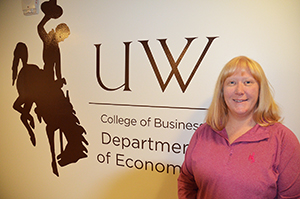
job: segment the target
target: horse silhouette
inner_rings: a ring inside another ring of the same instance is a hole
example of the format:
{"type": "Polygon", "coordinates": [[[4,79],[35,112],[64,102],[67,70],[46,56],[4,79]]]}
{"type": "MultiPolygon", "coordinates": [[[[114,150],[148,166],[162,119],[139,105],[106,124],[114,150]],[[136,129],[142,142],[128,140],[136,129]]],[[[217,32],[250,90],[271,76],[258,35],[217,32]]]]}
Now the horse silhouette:
{"type": "Polygon", "coordinates": [[[35,127],[34,119],[30,113],[30,112],[34,103],[36,106],[34,111],[40,123],[43,121],[46,123],[46,131],[50,147],[52,159],[52,170],[55,175],[59,176],[56,159],[57,157],[59,166],[65,166],[71,163],[76,163],[79,159],[87,157],[88,149],[84,146],[89,144],[82,134],[86,134],[85,129],[80,124],[79,119],[75,116],[76,113],[70,101],[69,92],[66,90],[66,96],[61,88],[64,85],[63,78],[55,81],[46,77],[47,75],[45,71],[41,69],[36,65],[27,63],[28,59],[28,50],[26,44],[19,42],[16,46],[14,52],[14,56],[12,69],[13,73],[13,85],[16,83],[17,90],[19,95],[12,107],[21,114],[21,120],[28,132],[32,143],[35,147],[36,141],[33,130],[35,127]],[[61,152],[56,158],[55,151],[54,135],[56,130],[60,130],[61,139],[60,140],[61,152]],[[67,141],[66,145],[64,148],[62,135],[64,135],[67,141]],[[20,59],[22,62],[22,67],[18,74],[18,68],[20,59]]]}

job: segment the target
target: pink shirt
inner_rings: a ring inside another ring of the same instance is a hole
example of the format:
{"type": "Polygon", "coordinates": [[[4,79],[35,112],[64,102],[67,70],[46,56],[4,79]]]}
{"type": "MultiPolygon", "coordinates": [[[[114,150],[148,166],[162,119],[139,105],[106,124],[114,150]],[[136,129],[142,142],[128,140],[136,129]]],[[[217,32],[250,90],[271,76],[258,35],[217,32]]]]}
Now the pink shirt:
{"type": "Polygon", "coordinates": [[[262,199],[275,198],[300,198],[300,145],[296,136],[286,127],[279,122],[271,126],[263,127],[257,125],[236,140],[231,144],[229,144],[226,130],[215,132],[209,125],[204,124],[199,127],[194,134],[187,150],[178,181],[178,199],[247,199],[258,198],[262,199]]]}

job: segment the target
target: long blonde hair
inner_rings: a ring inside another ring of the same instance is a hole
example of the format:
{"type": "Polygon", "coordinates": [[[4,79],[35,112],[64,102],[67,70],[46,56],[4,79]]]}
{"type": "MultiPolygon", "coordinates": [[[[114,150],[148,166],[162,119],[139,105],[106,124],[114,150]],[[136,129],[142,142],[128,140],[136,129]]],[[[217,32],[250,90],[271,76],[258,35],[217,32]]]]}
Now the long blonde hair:
{"type": "Polygon", "coordinates": [[[252,75],[259,84],[259,95],[257,103],[255,107],[253,118],[255,122],[262,126],[268,126],[278,122],[281,120],[279,108],[275,102],[272,95],[269,83],[261,66],[255,61],[247,57],[243,56],[239,56],[234,58],[227,63],[222,70],[219,76],[216,84],[212,101],[207,113],[206,118],[206,123],[211,126],[215,130],[222,130],[227,123],[228,119],[228,108],[225,102],[223,93],[223,89],[224,83],[227,77],[231,76],[238,69],[249,70],[252,75]]]}

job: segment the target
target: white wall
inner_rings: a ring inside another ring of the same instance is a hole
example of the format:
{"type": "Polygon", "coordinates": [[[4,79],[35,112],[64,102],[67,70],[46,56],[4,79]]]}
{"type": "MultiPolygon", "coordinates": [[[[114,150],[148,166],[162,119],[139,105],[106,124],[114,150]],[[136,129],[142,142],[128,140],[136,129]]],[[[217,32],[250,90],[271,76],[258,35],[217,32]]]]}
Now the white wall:
{"type": "Polygon", "coordinates": [[[62,60],[62,72],[67,81],[64,91],[69,90],[72,104],[81,123],[87,132],[86,138],[89,142],[88,158],[59,169],[60,177],[56,177],[51,170],[51,158],[44,123],[40,124],[36,121],[36,130],[37,146],[33,147],[17,112],[11,107],[18,95],[16,88],[12,86],[11,69],[14,48],[17,42],[21,41],[27,44],[29,51],[29,63],[35,63],[42,68],[42,45],[35,28],[43,16],[41,12],[34,16],[23,16],[20,1],[2,0],[0,4],[0,50],[1,80],[0,161],[0,198],[147,198],[176,198],[176,191],[178,173],[174,174],[118,166],[115,161],[116,154],[123,154],[125,159],[130,157],[134,160],[151,161],[155,163],[181,165],[184,154],[146,149],[121,148],[112,144],[106,145],[101,142],[101,132],[107,132],[113,136],[164,141],[171,143],[187,144],[193,132],[192,130],[158,128],[154,126],[154,118],[160,118],[165,121],[179,121],[195,123],[203,122],[205,111],[176,109],[146,108],[119,106],[93,105],[89,102],[143,105],[193,107],[209,107],[216,79],[223,65],[232,58],[239,55],[245,55],[259,62],[262,66],[275,91],[275,99],[282,108],[284,123],[300,138],[299,128],[300,108],[298,103],[300,79],[300,61],[299,57],[300,47],[300,2],[296,0],[236,1],[181,1],[177,0],[159,1],[101,1],[57,0],[65,12],[61,18],[49,22],[45,27],[49,31],[61,22],[67,23],[71,30],[71,36],[60,44],[62,60]],[[147,40],[164,80],[169,76],[171,68],[157,39],[167,39],[167,43],[176,61],[186,43],[185,37],[198,37],[191,45],[178,67],[185,82],[207,43],[207,37],[220,37],[215,39],[186,91],[182,92],[174,76],[165,91],[162,92],[140,40],[147,40]],[[133,41],[130,45],[130,84],[131,92],[121,90],[110,92],[102,89],[96,81],[96,49],[94,45],[101,43],[101,68],[103,81],[109,87],[117,87],[123,83],[125,47],[123,42],[133,41]],[[100,116],[105,113],[110,116],[116,115],[133,118],[139,121],[151,118],[151,125],[144,127],[139,125],[128,127],[106,124],[100,121],[100,116]],[[106,155],[109,151],[111,155],[110,162],[99,163],[96,158],[100,154],[106,155]]]}

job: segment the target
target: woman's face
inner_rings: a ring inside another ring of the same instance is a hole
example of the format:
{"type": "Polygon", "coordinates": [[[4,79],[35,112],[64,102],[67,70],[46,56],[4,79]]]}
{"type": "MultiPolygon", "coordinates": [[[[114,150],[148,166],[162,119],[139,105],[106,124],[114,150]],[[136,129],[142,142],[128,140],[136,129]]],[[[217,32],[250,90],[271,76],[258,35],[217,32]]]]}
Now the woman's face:
{"type": "Polygon", "coordinates": [[[258,83],[251,74],[249,70],[245,70],[237,69],[234,74],[225,79],[223,90],[224,92],[224,99],[228,108],[229,120],[231,117],[235,117],[241,119],[248,117],[252,117],[256,104],[258,100],[259,92],[259,85],[258,83]]]}

